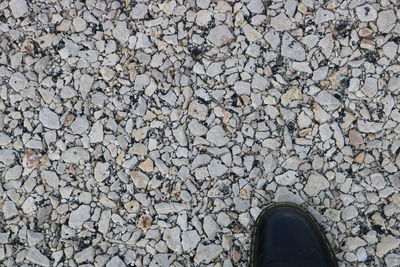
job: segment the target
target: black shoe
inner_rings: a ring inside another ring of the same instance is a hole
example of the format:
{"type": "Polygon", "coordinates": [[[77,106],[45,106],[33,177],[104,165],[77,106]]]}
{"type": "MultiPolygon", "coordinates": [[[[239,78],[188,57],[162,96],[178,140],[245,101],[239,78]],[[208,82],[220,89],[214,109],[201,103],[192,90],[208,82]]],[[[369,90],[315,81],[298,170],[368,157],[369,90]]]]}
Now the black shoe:
{"type": "Polygon", "coordinates": [[[306,210],[295,204],[289,203],[277,203],[266,208],[260,215],[257,220],[253,231],[252,240],[250,266],[253,267],[338,267],[337,262],[333,252],[325,236],[318,225],[316,221],[306,210]]]}

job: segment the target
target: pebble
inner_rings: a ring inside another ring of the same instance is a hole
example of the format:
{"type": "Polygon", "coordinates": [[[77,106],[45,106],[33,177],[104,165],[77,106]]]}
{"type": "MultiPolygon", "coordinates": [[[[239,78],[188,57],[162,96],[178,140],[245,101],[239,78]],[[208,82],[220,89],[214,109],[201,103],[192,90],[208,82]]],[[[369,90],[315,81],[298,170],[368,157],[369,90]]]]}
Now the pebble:
{"type": "Polygon", "coordinates": [[[377,25],[379,30],[380,31],[386,33],[390,32],[391,30],[394,26],[397,18],[395,12],[392,10],[385,10],[378,13],[377,25]]]}
{"type": "Polygon", "coordinates": [[[325,91],[321,91],[317,96],[315,99],[316,102],[325,107],[328,111],[337,109],[338,108],[341,106],[341,102],[334,96],[330,93],[325,91]]]}
{"type": "Polygon", "coordinates": [[[192,230],[190,231],[186,231],[182,233],[182,247],[184,251],[189,252],[193,251],[197,246],[201,239],[196,230],[192,230]]]}
{"type": "Polygon", "coordinates": [[[9,81],[9,85],[16,91],[20,91],[26,88],[28,84],[28,80],[27,79],[22,73],[18,72],[16,72],[10,77],[9,81]]]}
{"type": "Polygon", "coordinates": [[[210,30],[210,31],[207,37],[208,40],[213,44],[217,46],[222,46],[227,44],[233,40],[235,38],[234,37],[229,29],[226,25],[219,25],[210,30]]]}
{"type": "Polygon", "coordinates": [[[5,201],[2,208],[3,214],[5,219],[7,220],[12,218],[18,215],[19,215],[18,209],[16,207],[15,203],[11,201],[5,201]]]}
{"type": "Polygon", "coordinates": [[[115,27],[113,30],[113,34],[114,38],[120,42],[123,45],[127,42],[130,35],[130,31],[127,27],[126,21],[120,21],[118,22],[117,22],[115,27]]]}
{"type": "Polygon", "coordinates": [[[210,240],[214,240],[217,234],[217,233],[220,229],[218,225],[214,219],[211,215],[204,216],[203,229],[207,236],[210,240]]]}
{"type": "Polygon", "coordinates": [[[61,125],[60,124],[60,120],[58,115],[54,112],[48,108],[43,108],[39,113],[39,119],[43,126],[50,129],[60,129],[61,125]]]}
{"type": "Polygon", "coordinates": [[[307,194],[311,196],[315,196],[319,194],[320,192],[329,188],[329,182],[323,175],[316,173],[310,175],[304,188],[304,190],[307,194]]]}
{"type": "Polygon", "coordinates": [[[87,116],[82,116],[75,118],[75,119],[70,126],[71,130],[73,134],[83,134],[89,127],[89,123],[86,117],[87,116]]]}
{"type": "Polygon", "coordinates": [[[294,39],[289,33],[285,32],[283,36],[282,41],[281,52],[282,56],[299,61],[301,61],[305,60],[305,51],[301,44],[294,39]]]}
{"type": "Polygon", "coordinates": [[[173,251],[180,252],[182,248],[181,247],[181,241],[180,234],[181,236],[181,231],[179,227],[175,227],[170,229],[168,228],[164,230],[163,238],[165,241],[168,247],[169,248],[173,251]]]}
{"type": "Polygon", "coordinates": [[[357,215],[358,217],[358,212],[356,208],[353,206],[349,206],[345,208],[344,208],[342,212],[342,219],[346,221],[349,220],[350,220],[356,217],[357,215]]]}
{"type": "Polygon", "coordinates": [[[94,262],[95,251],[93,247],[89,246],[91,247],[88,247],[75,254],[74,258],[75,260],[78,264],[86,262],[90,263],[94,262]]]}
{"type": "Polygon", "coordinates": [[[147,16],[148,10],[148,6],[144,4],[138,3],[132,8],[132,12],[130,13],[130,17],[134,19],[143,19],[147,16]]]}
{"type": "Polygon", "coordinates": [[[42,179],[44,179],[48,185],[49,185],[54,188],[58,188],[60,181],[59,177],[56,172],[52,171],[42,171],[41,173],[42,179]]]}
{"type": "Polygon", "coordinates": [[[88,205],[80,205],[79,207],[72,211],[69,217],[68,224],[68,226],[74,229],[78,229],[82,227],[84,222],[86,222],[90,217],[90,206],[88,205]]]}
{"type": "Polygon", "coordinates": [[[147,175],[139,171],[133,171],[129,173],[131,174],[130,175],[132,180],[136,188],[146,188],[147,185],[150,179],[147,175]]]}
{"type": "Polygon", "coordinates": [[[295,28],[295,26],[291,21],[286,15],[285,13],[280,13],[280,14],[276,16],[271,18],[271,25],[275,30],[280,31],[288,31],[295,28]]]}
{"type": "Polygon", "coordinates": [[[21,207],[23,212],[26,214],[30,214],[36,210],[37,208],[35,201],[33,197],[28,197],[24,202],[21,207]]]}
{"type": "Polygon", "coordinates": [[[206,137],[207,140],[216,146],[221,147],[226,145],[229,141],[229,139],[226,135],[225,130],[219,125],[218,125],[211,127],[208,131],[206,137]]]}
{"type": "Polygon", "coordinates": [[[228,169],[220,160],[216,159],[212,159],[207,168],[209,173],[212,178],[214,178],[222,176],[228,172],[228,169]]]}
{"type": "Polygon", "coordinates": [[[251,0],[247,5],[248,10],[250,10],[250,12],[257,14],[263,13],[265,8],[263,2],[260,0],[251,0]]]}
{"type": "Polygon", "coordinates": [[[25,257],[25,259],[31,262],[40,266],[49,267],[50,265],[50,260],[35,247],[30,247],[27,251],[25,257]]]}
{"type": "Polygon", "coordinates": [[[294,171],[288,171],[284,173],[275,177],[276,184],[283,185],[287,186],[292,185],[296,182],[298,174],[294,171]]]}
{"type": "Polygon", "coordinates": [[[9,2],[9,6],[13,15],[15,18],[19,18],[24,16],[27,15],[28,11],[28,6],[25,0],[12,0],[9,2]]]}
{"type": "Polygon", "coordinates": [[[378,257],[382,257],[389,252],[394,249],[398,248],[398,247],[400,244],[400,239],[398,239],[391,235],[390,235],[383,237],[381,241],[377,244],[376,253],[376,254],[378,257]]]}
{"type": "Polygon", "coordinates": [[[106,163],[101,162],[97,162],[94,169],[94,178],[95,178],[97,182],[102,182],[110,176],[110,169],[109,171],[110,166],[109,163],[105,162],[106,163]]]}
{"type": "Polygon", "coordinates": [[[194,262],[197,264],[203,263],[206,264],[217,258],[218,258],[223,250],[221,246],[219,245],[213,244],[207,245],[199,244],[198,248],[197,246],[196,254],[194,258],[194,262]]]}
{"type": "Polygon", "coordinates": [[[122,261],[120,257],[116,256],[115,256],[111,258],[105,266],[108,267],[126,267],[126,264],[122,261]]]}
{"type": "Polygon", "coordinates": [[[77,164],[81,161],[89,161],[90,157],[90,156],[89,152],[85,149],[81,147],[72,147],[63,152],[61,156],[62,160],[66,162],[66,163],[70,163],[77,164]]]}
{"type": "Polygon", "coordinates": [[[74,27],[77,32],[81,32],[85,31],[87,27],[87,23],[83,18],[79,17],[76,17],[74,18],[72,23],[74,27]]]}
{"type": "Polygon", "coordinates": [[[376,20],[378,14],[376,10],[372,5],[366,4],[367,5],[360,6],[356,8],[356,13],[359,19],[364,22],[367,22],[376,20]]]}

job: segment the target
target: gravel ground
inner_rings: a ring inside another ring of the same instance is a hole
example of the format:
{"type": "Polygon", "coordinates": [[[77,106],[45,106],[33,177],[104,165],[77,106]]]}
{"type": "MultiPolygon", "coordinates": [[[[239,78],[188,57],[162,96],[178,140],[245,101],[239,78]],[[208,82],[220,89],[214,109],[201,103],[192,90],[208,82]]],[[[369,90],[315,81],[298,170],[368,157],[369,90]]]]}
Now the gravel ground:
{"type": "Polygon", "coordinates": [[[305,205],[322,225],[331,241],[341,266],[398,266],[400,262],[400,105],[398,101],[400,92],[400,6],[398,0],[249,0],[245,1],[221,0],[123,1],[101,0],[72,1],[0,0],[0,196],[0,266],[210,266],[248,266],[251,228],[262,208],[272,202],[289,201],[305,205]]]}

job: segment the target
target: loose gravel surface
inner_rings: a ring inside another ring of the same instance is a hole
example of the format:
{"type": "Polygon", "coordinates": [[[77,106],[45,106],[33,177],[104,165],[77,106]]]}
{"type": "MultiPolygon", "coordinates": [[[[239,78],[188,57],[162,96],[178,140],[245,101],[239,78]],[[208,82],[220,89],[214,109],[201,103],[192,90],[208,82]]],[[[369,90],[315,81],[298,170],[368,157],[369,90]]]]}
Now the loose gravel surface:
{"type": "Polygon", "coordinates": [[[322,225],[333,247],[341,266],[398,266],[400,262],[400,168],[400,5],[398,0],[184,0],[161,1],[141,0],[63,0],[59,1],[19,0],[3,0],[0,6],[0,266],[206,266],[223,267],[248,265],[251,229],[261,209],[272,202],[289,201],[304,205],[322,225]]]}

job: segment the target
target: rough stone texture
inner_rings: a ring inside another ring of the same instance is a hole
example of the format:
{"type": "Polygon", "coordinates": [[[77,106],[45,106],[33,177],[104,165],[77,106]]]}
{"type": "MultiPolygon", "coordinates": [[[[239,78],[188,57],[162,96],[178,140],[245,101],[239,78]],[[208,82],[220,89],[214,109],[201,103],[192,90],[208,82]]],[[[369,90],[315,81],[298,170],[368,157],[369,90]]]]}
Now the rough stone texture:
{"type": "Polygon", "coordinates": [[[248,266],[251,230],[262,209],[271,203],[286,201],[301,204],[315,216],[331,243],[340,266],[399,266],[400,191],[400,75],[399,50],[400,22],[398,0],[350,0],[346,1],[280,0],[103,1],[65,1],[7,0],[0,3],[0,196],[0,266],[224,266],[248,266]]]}

